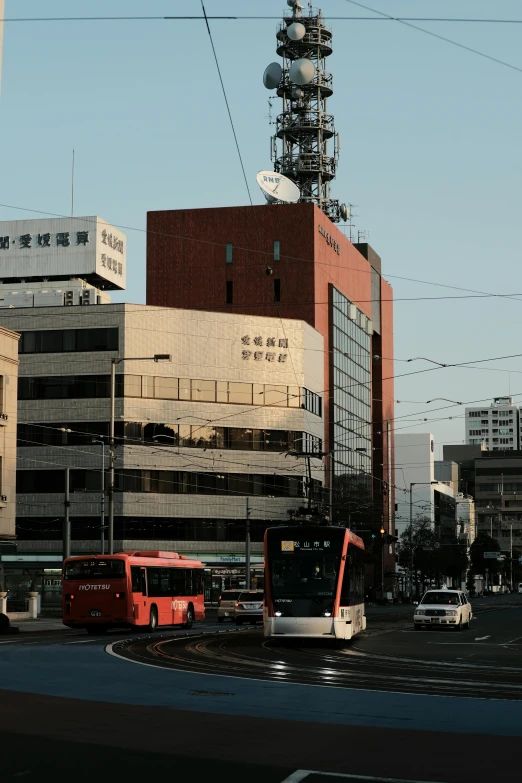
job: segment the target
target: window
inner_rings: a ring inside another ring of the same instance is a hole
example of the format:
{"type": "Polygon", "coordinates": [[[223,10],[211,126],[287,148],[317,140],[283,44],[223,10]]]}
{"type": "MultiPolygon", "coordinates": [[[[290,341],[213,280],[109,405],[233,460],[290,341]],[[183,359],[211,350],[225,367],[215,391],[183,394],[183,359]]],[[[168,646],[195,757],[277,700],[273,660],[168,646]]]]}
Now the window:
{"type": "Polygon", "coordinates": [[[159,399],[172,399],[177,400],[179,393],[179,383],[178,378],[171,378],[155,377],[155,397],[159,399]]]}
{"type": "Polygon", "coordinates": [[[147,567],[147,571],[148,593],[149,597],[166,597],[172,595],[170,581],[170,572],[174,569],[167,568],[147,567]]]}
{"type": "Polygon", "coordinates": [[[142,397],[142,376],[136,375],[124,375],[124,392],[126,397],[142,397]]]}
{"type": "Polygon", "coordinates": [[[131,572],[132,592],[140,593],[143,595],[147,594],[146,588],[145,569],[138,566],[131,566],[131,572]]]}
{"type": "Polygon", "coordinates": [[[303,403],[303,407],[308,411],[315,414],[315,415],[322,416],[322,398],[318,394],[314,393],[307,389],[303,389],[304,394],[303,403]]]}
{"type": "Polygon", "coordinates": [[[47,330],[22,332],[19,347],[19,354],[103,351],[118,351],[118,328],[95,328],[89,329],[47,330]]]}
{"type": "Polygon", "coordinates": [[[154,376],[142,376],[142,395],[141,393],[142,398],[154,398],[154,376]]]}
{"type": "Polygon", "coordinates": [[[226,303],[228,304],[232,304],[233,302],[233,281],[226,281],[226,303]]]}
{"type": "Polygon", "coordinates": [[[91,560],[87,559],[72,561],[66,565],[65,579],[77,580],[120,579],[125,578],[125,561],[112,559],[102,560],[91,560]]]}
{"type": "Polygon", "coordinates": [[[273,283],[274,287],[274,302],[280,302],[281,291],[280,280],[281,279],[274,279],[273,283]]]}
{"type": "Polygon", "coordinates": [[[215,402],[216,400],[216,381],[206,380],[192,380],[192,400],[198,401],[215,402]]]}
{"type": "Polygon", "coordinates": [[[280,241],[274,241],[273,252],[273,260],[275,261],[279,261],[280,259],[280,241]]]}
{"type": "Polygon", "coordinates": [[[287,407],[288,387],[284,386],[273,385],[265,384],[265,405],[269,405],[279,407],[287,407]]]}
{"type": "Polygon", "coordinates": [[[226,262],[227,264],[231,264],[233,260],[233,246],[231,243],[227,243],[226,246],[226,262]]]}
{"type": "Polygon", "coordinates": [[[230,382],[228,385],[228,403],[252,404],[252,384],[244,383],[238,383],[230,382]]]}

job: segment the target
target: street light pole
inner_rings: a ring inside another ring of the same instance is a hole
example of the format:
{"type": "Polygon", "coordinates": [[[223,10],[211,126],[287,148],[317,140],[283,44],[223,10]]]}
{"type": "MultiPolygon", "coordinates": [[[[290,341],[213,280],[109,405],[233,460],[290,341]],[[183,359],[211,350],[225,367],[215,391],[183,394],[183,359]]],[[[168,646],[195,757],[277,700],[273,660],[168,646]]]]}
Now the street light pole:
{"type": "Polygon", "coordinates": [[[98,439],[93,439],[93,443],[101,444],[102,448],[102,457],[101,480],[100,521],[100,542],[101,554],[105,555],[105,441],[98,439]]]}
{"type": "Polygon", "coordinates": [[[250,512],[249,497],[246,497],[246,514],[245,525],[246,523],[245,532],[245,589],[250,591],[251,583],[251,566],[250,562],[251,558],[250,533],[250,512]]]}
{"type": "Polygon", "coordinates": [[[424,485],[429,486],[440,483],[436,481],[432,481],[430,482],[410,482],[410,533],[409,537],[410,541],[410,581],[411,583],[410,588],[413,595],[413,583],[414,563],[413,540],[413,509],[412,494],[413,486],[420,485],[424,485]]]}
{"type": "Polygon", "coordinates": [[[116,365],[126,361],[172,361],[172,354],[156,354],[151,357],[115,357],[111,359],[110,403],[110,424],[109,447],[109,475],[108,498],[108,554],[114,554],[114,495],[115,473],[115,407],[116,385],[116,365]]]}
{"type": "Polygon", "coordinates": [[[513,592],[513,524],[514,523],[510,522],[510,592],[513,592]]]}

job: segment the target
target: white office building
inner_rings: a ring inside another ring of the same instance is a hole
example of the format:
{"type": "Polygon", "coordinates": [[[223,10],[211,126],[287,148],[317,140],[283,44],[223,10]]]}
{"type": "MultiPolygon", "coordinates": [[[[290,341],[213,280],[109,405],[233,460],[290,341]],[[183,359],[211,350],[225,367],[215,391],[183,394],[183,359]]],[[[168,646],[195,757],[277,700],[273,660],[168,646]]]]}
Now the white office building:
{"type": "Polygon", "coordinates": [[[499,397],[494,399],[493,404],[488,407],[480,407],[466,408],[465,415],[466,437],[466,445],[484,445],[489,451],[507,451],[518,450],[522,441],[522,434],[520,430],[520,422],[519,407],[514,405],[511,397],[499,397]]]}
{"type": "Polygon", "coordinates": [[[410,515],[413,522],[428,519],[434,526],[441,525],[447,530],[452,526],[455,534],[455,503],[453,489],[446,483],[436,480],[435,471],[434,442],[432,433],[417,433],[405,434],[395,433],[395,477],[397,510],[396,515],[396,528],[399,538],[410,523],[410,515]]]}

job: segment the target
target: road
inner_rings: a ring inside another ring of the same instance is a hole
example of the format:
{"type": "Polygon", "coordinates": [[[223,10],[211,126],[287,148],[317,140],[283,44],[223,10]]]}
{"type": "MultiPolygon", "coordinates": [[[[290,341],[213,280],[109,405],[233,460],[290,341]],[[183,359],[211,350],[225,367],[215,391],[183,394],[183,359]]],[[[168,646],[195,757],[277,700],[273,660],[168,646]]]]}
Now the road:
{"type": "Polygon", "coordinates": [[[0,760],[3,780],[39,781],[56,773],[57,757],[79,782],[97,777],[142,781],[145,777],[178,774],[200,781],[226,777],[228,781],[332,783],[333,778],[296,771],[309,770],[399,780],[445,783],[475,783],[480,780],[511,781],[520,779],[514,766],[522,733],[522,702],[518,688],[521,674],[522,596],[485,599],[475,603],[476,620],[470,632],[411,632],[411,608],[386,607],[369,610],[369,631],[343,650],[311,645],[270,648],[258,630],[239,631],[210,621],[188,633],[171,630],[128,644],[120,632],[94,639],[75,631],[28,633],[0,640],[0,760]],[[119,656],[137,654],[132,661],[119,656]],[[153,652],[159,645],[167,654],[153,652]]]}

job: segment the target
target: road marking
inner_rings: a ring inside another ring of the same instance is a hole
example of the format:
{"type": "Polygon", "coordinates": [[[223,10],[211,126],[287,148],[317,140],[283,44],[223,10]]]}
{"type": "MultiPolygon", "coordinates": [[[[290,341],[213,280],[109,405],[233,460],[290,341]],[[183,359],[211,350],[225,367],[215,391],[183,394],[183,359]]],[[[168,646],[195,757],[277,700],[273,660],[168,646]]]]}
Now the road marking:
{"type": "Polygon", "coordinates": [[[506,644],[513,644],[518,641],[521,640],[522,640],[522,637],[517,637],[515,639],[505,643],[506,644]]]}
{"type": "Polygon", "coordinates": [[[288,777],[284,779],[281,783],[298,783],[313,775],[317,775],[334,778],[348,780],[368,781],[370,783],[430,783],[430,781],[421,781],[409,779],[408,780],[402,779],[377,777],[373,776],[357,775],[326,772],[307,770],[297,770],[288,777]]]}
{"type": "MultiPolygon", "coordinates": [[[[93,639],[83,639],[81,640],[75,641],[62,643],[58,643],[62,646],[76,644],[89,643],[93,643],[101,640],[93,639]]],[[[104,642],[103,638],[101,641],[104,642]]]]}
{"type": "Polygon", "coordinates": [[[477,637],[476,636],[475,641],[482,641],[486,639],[491,638],[490,634],[482,637],[477,637]]]}

